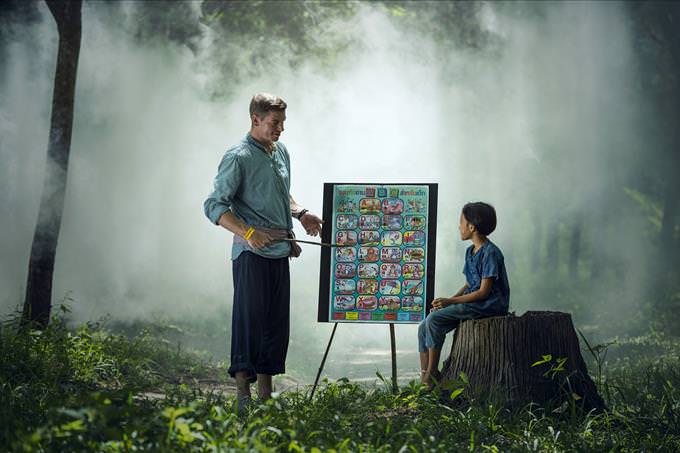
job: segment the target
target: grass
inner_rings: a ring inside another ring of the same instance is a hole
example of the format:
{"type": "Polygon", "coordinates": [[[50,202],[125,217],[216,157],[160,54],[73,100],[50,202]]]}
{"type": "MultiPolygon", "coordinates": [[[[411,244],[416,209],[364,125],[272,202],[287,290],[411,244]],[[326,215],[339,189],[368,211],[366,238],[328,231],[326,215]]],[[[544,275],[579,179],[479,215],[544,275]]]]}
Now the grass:
{"type": "Polygon", "coordinates": [[[442,399],[414,383],[401,387],[398,395],[392,395],[389,381],[368,387],[344,379],[324,383],[310,403],[308,389],[286,393],[263,404],[254,404],[248,415],[239,419],[233,411],[233,396],[201,386],[201,379],[226,380],[223,364],[210,362],[205,356],[182,349],[158,336],[155,329],[139,328],[132,337],[112,332],[96,322],[69,329],[62,313],[44,332],[19,330],[14,319],[0,325],[0,449],[25,452],[134,451],[181,452],[272,451],[519,451],[592,452],[611,451],[680,451],[680,341],[657,332],[634,338],[618,339],[610,346],[592,346],[590,370],[600,370],[595,379],[609,410],[599,413],[581,413],[568,403],[545,406],[508,407],[488,400],[468,400],[463,392],[453,400],[442,399]],[[149,391],[161,396],[149,398],[149,391]]]}

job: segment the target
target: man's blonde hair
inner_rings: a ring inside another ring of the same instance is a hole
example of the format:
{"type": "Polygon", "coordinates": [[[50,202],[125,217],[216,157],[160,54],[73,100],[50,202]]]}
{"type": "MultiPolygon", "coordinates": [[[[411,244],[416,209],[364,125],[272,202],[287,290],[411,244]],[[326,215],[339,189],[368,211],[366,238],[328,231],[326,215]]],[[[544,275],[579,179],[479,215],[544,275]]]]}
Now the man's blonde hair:
{"type": "Polygon", "coordinates": [[[263,118],[271,111],[285,111],[287,107],[287,103],[279,97],[268,93],[257,93],[252,97],[249,108],[251,119],[254,114],[259,118],[263,118]]]}

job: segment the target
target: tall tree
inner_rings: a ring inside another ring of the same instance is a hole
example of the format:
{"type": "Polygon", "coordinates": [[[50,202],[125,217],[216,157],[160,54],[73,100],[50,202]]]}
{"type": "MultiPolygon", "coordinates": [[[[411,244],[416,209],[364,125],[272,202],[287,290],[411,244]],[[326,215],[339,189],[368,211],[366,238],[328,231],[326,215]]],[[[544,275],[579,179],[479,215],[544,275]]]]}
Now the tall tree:
{"type": "Polygon", "coordinates": [[[641,59],[646,66],[641,78],[642,86],[649,98],[653,99],[657,110],[655,118],[656,127],[655,132],[660,138],[660,150],[655,157],[657,163],[653,181],[646,190],[661,206],[661,221],[658,239],[656,262],[649,270],[654,274],[650,280],[653,286],[651,289],[658,303],[664,304],[669,296],[678,291],[677,269],[680,264],[680,239],[678,235],[678,223],[680,215],[680,200],[677,195],[680,190],[680,180],[677,175],[680,168],[680,133],[677,128],[680,117],[680,4],[676,2],[647,1],[645,2],[634,2],[630,5],[637,38],[636,46],[641,59]]]}
{"type": "Polygon", "coordinates": [[[581,237],[582,233],[582,224],[580,216],[576,215],[572,221],[570,240],[570,249],[568,266],[569,276],[573,283],[578,277],[578,265],[580,254],[581,237]]]}
{"type": "Polygon", "coordinates": [[[73,123],[75,87],[81,40],[81,16],[82,0],[46,0],[47,5],[57,25],[59,38],[58,52],[53,93],[51,120],[44,183],[30,257],[23,315],[23,322],[32,321],[39,327],[44,328],[48,324],[50,316],[54,264],[62,217],[67,180],[67,174],[73,123]]]}
{"type": "MultiPolygon", "coordinates": [[[[678,216],[680,212],[680,204],[678,200],[678,193],[680,189],[678,174],[680,159],[680,133],[676,124],[680,119],[680,6],[676,3],[668,3],[657,13],[661,24],[662,36],[670,57],[670,64],[674,77],[669,105],[669,115],[672,121],[671,134],[671,149],[666,160],[666,184],[663,201],[664,205],[660,247],[662,254],[669,252],[675,258],[669,267],[677,268],[679,249],[678,242],[675,238],[675,233],[678,216]]],[[[673,278],[666,272],[664,283],[671,283],[673,278]]]]}

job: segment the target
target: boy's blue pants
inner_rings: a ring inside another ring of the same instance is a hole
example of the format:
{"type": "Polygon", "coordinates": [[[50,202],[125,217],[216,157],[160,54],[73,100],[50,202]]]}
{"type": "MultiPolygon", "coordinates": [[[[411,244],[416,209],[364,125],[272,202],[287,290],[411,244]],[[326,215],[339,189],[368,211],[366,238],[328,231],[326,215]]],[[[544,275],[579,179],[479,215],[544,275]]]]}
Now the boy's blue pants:
{"type": "Polygon", "coordinates": [[[431,348],[441,350],[447,333],[458,327],[461,321],[486,317],[494,314],[481,314],[471,309],[468,304],[454,304],[446,307],[429,313],[425,319],[420,323],[418,331],[418,346],[419,352],[426,352],[431,348]]]}

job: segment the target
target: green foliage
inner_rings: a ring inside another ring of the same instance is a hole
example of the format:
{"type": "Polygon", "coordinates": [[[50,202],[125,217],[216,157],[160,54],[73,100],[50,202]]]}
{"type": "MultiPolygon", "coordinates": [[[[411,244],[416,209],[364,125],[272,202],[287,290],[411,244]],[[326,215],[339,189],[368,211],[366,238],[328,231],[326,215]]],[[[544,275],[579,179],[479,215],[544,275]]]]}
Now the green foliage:
{"type": "Polygon", "coordinates": [[[348,31],[352,17],[356,14],[359,2],[311,2],[299,0],[273,1],[208,1],[202,1],[200,22],[209,33],[212,42],[205,68],[220,75],[211,87],[215,98],[228,97],[240,82],[256,77],[271,76],[281,77],[287,68],[297,69],[309,64],[317,70],[332,72],[340,56],[351,46],[357,44],[357,35],[348,31]]]}
{"type": "Polygon", "coordinates": [[[652,199],[651,197],[644,194],[639,191],[632,188],[624,187],[624,192],[630,199],[634,201],[653,228],[654,233],[658,234],[661,230],[663,218],[663,209],[659,202],[652,199]]]}
{"type": "Polygon", "coordinates": [[[407,29],[417,30],[425,36],[429,37],[445,51],[453,49],[470,49],[478,51],[483,51],[488,47],[499,44],[490,32],[484,29],[481,23],[481,12],[484,5],[480,2],[430,1],[383,1],[378,3],[381,9],[388,13],[397,24],[407,29]]]}
{"type": "Polygon", "coordinates": [[[7,439],[21,433],[34,430],[55,414],[63,418],[60,407],[77,407],[83,400],[92,398],[91,392],[109,392],[126,396],[130,393],[138,393],[170,381],[172,376],[189,376],[207,373],[207,367],[197,356],[170,347],[144,331],[132,339],[110,333],[97,323],[87,323],[74,330],[68,328],[64,315],[67,310],[62,307],[62,313],[54,317],[48,328],[43,331],[21,328],[17,320],[11,319],[0,324],[0,439],[7,439]]]}
{"type": "MultiPolygon", "coordinates": [[[[654,331],[645,336],[588,346],[595,359],[599,357],[604,372],[599,387],[607,402],[608,410],[597,414],[573,411],[574,405],[507,407],[485,400],[472,400],[462,391],[469,383],[465,375],[449,384],[445,396],[412,382],[393,395],[389,379],[377,386],[362,386],[344,378],[334,382],[324,381],[311,402],[308,391],[287,392],[265,403],[255,402],[243,418],[235,415],[233,396],[179,383],[187,375],[197,378],[215,371],[214,366],[203,362],[200,356],[176,351],[160,339],[142,331],[131,338],[115,335],[94,322],[69,330],[62,315],[44,332],[20,330],[14,320],[3,323],[0,332],[0,420],[2,432],[0,446],[14,451],[78,452],[83,451],[119,452],[138,451],[188,452],[221,451],[368,451],[465,451],[482,452],[515,451],[676,451],[680,445],[680,367],[679,340],[654,331]],[[163,397],[151,399],[146,392],[155,388],[163,397]],[[614,359],[608,363],[603,356],[609,348],[614,359]]],[[[533,365],[560,367],[559,360],[546,355],[533,365]]]]}

